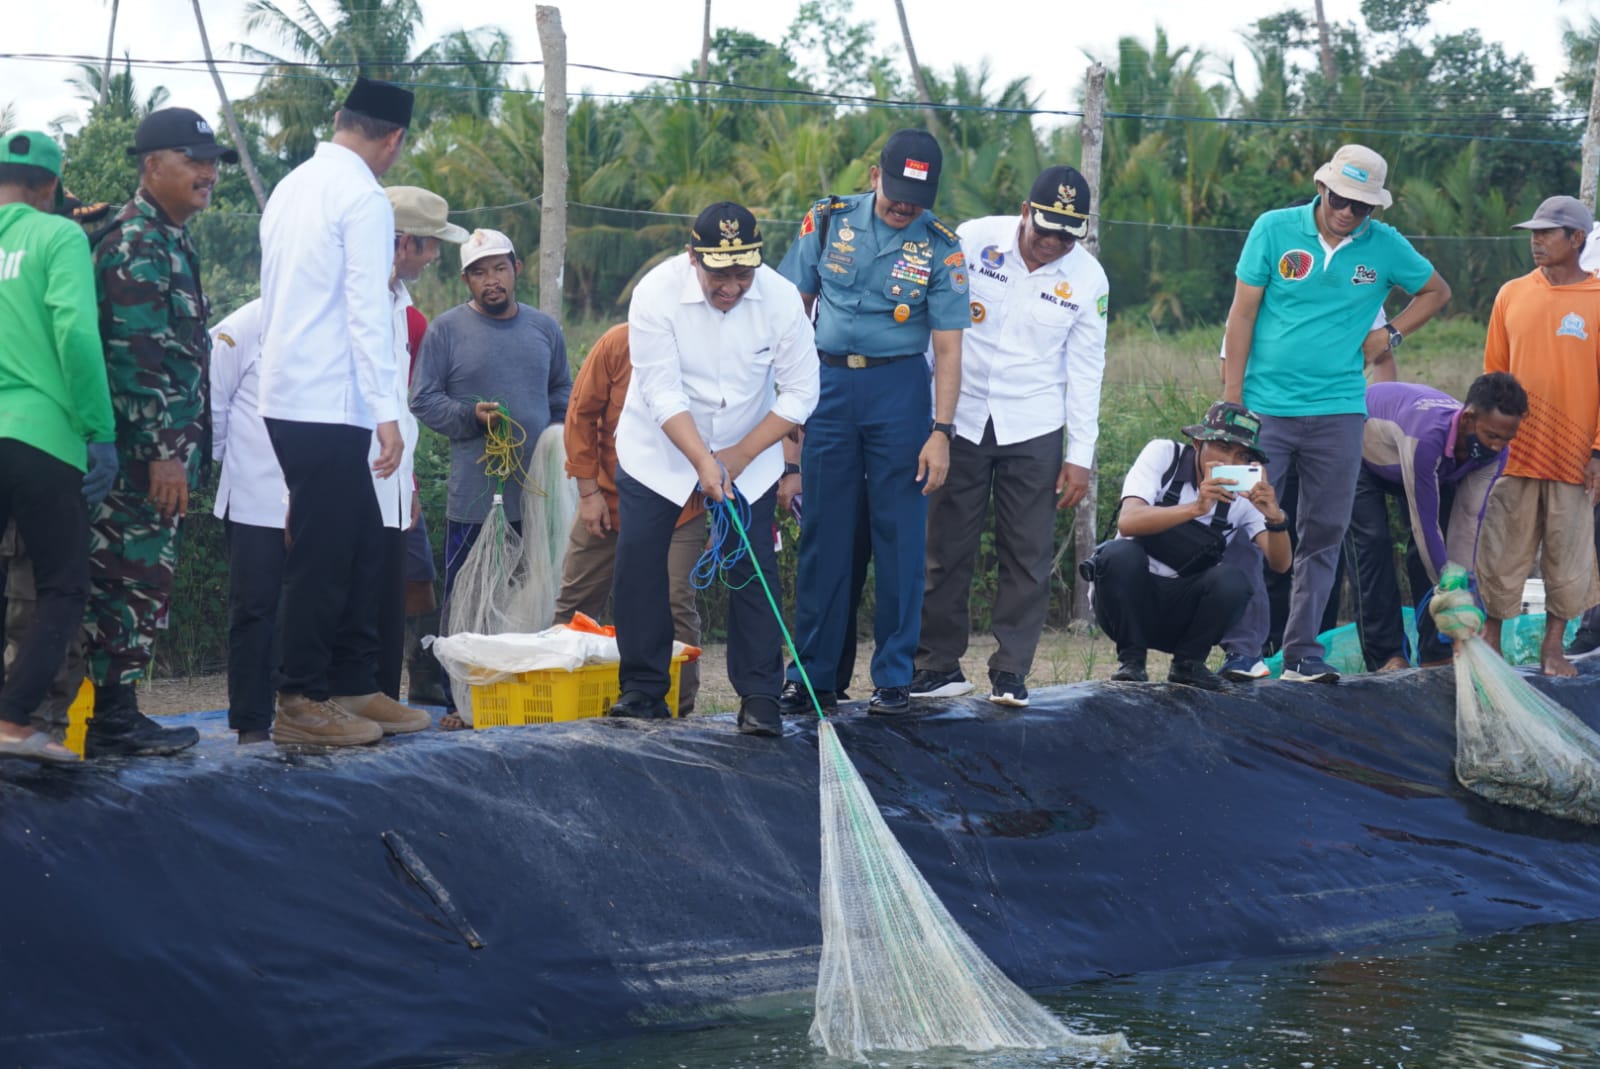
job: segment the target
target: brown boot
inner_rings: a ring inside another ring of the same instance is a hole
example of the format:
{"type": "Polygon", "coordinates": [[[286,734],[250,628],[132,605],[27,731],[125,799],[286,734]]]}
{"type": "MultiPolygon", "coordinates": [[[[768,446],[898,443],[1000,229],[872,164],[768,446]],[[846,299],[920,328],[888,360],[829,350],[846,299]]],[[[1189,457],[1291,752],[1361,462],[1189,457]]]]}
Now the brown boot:
{"type": "Polygon", "coordinates": [[[297,744],[324,746],[353,746],[374,743],[382,738],[383,732],[376,723],[350,714],[330,701],[317,701],[302,695],[279,694],[277,701],[277,712],[272,734],[274,742],[280,745],[297,744]]]}
{"type": "Polygon", "coordinates": [[[425,711],[402,705],[381,692],[364,695],[332,697],[330,701],[346,712],[378,725],[384,734],[398,734],[422,731],[432,727],[432,716],[425,711]]]}

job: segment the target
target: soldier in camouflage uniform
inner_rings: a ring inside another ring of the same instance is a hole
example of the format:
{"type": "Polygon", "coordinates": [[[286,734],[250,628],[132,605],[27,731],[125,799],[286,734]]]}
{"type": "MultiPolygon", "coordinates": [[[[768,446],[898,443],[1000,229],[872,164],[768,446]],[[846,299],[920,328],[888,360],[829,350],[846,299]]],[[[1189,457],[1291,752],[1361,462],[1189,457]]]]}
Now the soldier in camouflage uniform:
{"type": "Polygon", "coordinates": [[[208,124],[192,110],[171,107],[153,113],[140,122],[130,154],[140,157],[140,187],[96,244],[95,277],[121,469],[112,490],[91,518],[90,566],[91,591],[84,624],[85,658],[96,689],[95,710],[86,741],[86,756],[174,753],[196,743],[199,733],[191,727],[165,729],[138,711],[133,684],[147,674],[156,630],[165,627],[188,499],[210,457],[208,397],[208,307],[199,282],[199,262],[184,223],[209,203],[220,159],[237,163],[237,153],[218,145],[208,124]]]}

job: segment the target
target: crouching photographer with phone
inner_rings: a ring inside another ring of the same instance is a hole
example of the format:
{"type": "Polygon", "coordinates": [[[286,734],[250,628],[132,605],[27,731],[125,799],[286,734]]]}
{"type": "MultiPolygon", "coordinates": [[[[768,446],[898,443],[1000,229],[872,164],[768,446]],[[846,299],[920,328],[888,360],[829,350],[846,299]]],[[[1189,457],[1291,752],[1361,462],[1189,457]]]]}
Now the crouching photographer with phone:
{"type": "Polygon", "coordinates": [[[1286,519],[1262,470],[1267,460],[1259,447],[1260,419],[1237,403],[1219,402],[1211,406],[1202,423],[1182,429],[1192,445],[1165,439],[1152,440],[1141,452],[1124,481],[1116,539],[1103,543],[1081,569],[1094,586],[1092,599],[1098,623],[1117,646],[1119,665],[1113,681],[1146,682],[1146,652],[1152,648],[1173,654],[1168,682],[1219,690],[1223,681],[1204,664],[1212,648],[1243,611],[1251,592],[1247,577],[1237,567],[1221,564],[1224,548],[1232,538],[1253,539],[1275,572],[1287,571],[1292,559],[1286,519]]]}

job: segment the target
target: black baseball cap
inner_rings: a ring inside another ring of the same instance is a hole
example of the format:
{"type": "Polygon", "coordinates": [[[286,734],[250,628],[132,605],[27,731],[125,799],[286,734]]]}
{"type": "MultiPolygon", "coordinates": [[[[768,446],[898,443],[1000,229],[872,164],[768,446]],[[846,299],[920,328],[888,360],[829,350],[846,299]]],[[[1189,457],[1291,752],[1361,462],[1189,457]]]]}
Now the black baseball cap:
{"type": "Polygon", "coordinates": [[[180,150],[193,159],[206,160],[220,160],[232,164],[239,162],[239,156],[236,150],[218,144],[211,126],[202,116],[192,110],[174,107],[157,110],[146,116],[137,127],[133,145],[127,149],[128,156],[136,156],[162,149],[180,150]]]}
{"type": "Polygon", "coordinates": [[[1261,463],[1267,463],[1267,457],[1259,447],[1261,421],[1259,416],[1239,403],[1219,401],[1210,406],[1201,424],[1183,427],[1183,433],[1195,441],[1219,441],[1242,445],[1261,463]]]}
{"type": "Polygon", "coordinates": [[[901,129],[889,136],[880,156],[881,185],[884,195],[890,200],[910,203],[931,209],[936,196],[942,164],[942,152],[935,138],[925,131],[914,129],[901,129]]]}
{"type": "Polygon", "coordinates": [[[1085,236],[1088,229],[1090,202],[1090,192],[1087,180],[1074,168],[1063,164],[1045,169],[1034,182],[1029,197],[1033,225],[1046,231],[1059,231],[1076,238],[1085,236]]]}
{"type": "Polygon", "coordinates": [[[706,268],[714,270],[735,266],[755,267],[761,264],[763,242],[756,219],[747,208],[732,202],[719,202],[704,209],[697,218],[691,230],[691,247],[706,268]]]}
{"type": "Polygon", "coordinates": [[[375,119],[394,123],[402,127],[409,127],[413,115],[414,93],[396,84],[360,76],[344,101],[344,108],[361,113],[375,119]]]}

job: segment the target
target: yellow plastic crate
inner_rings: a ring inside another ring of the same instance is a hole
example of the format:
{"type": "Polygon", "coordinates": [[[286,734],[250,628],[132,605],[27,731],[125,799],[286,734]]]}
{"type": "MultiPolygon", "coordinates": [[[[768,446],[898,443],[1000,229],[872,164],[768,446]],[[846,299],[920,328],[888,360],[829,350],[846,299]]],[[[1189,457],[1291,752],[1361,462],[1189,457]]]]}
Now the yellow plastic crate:
{"type": "MultiPolygon", "coordinates": [[[[555,669],[527,672],[497,683],[471,687],[473,728],[477,729],[502,726],[540,724],[602,716],[619,698],[619,665],[615,662],[585,666],[574,671],[555,669]]],[[[681,666],[687,657],[673,657],[670,669],[670,685],[665,700],[673,715],[677,715],[681,666]]]]}

